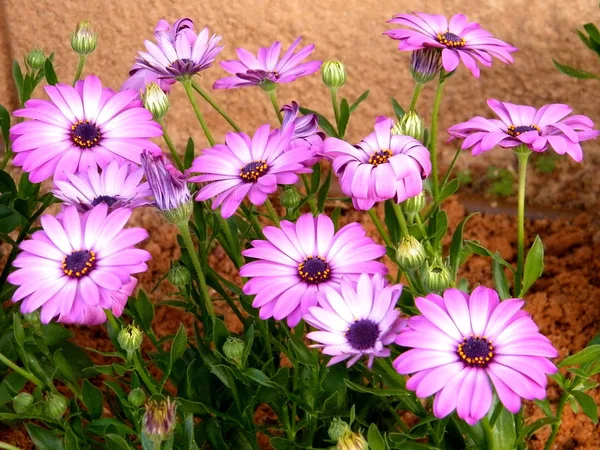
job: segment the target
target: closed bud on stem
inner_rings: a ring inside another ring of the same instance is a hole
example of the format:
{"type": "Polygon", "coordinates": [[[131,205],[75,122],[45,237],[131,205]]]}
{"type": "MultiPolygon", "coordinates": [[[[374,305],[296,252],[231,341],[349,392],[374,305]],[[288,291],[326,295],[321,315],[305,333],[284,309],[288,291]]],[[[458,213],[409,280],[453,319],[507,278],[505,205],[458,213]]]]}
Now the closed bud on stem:
{"type": "Polygon", "coordinates": [[[368,450],[369,446],[362,434],[353,432],[349,430],[338,440],[336,448],[338,450],[368,450]]]}
{"type": "Polygon", "coordinates": [[[38,70],[44,67],[45,62],[46,58],[42,49],[35,48],[27,54],[26,59],[27,64],[31,69],[38,70]]]}
{"type": "Polygon", "coordinates": [[[443,263],[439,262],[435,262],[428,266],[424,272],[423,277],[423,286],[427,293],[440,293],[451,286],[452,280],[449,272],[443,263]]]}
{"type": "Polygon", "coordinates": [[[281,205],[288,209],[292,209],[296,207],[300,204],[301,200],[301,196],[297,189],[294,186],[287,188],[283,191],[281,195],[280,200],[281,205]]]}
{"type": "Polygon", "coordinates": [[[426,48],[413,51],[411,56],[410,67],[410,71],[413,78],[417,83],[424,84],[434,79],[440,71],[441,65],[441,53],[440,49],[434,48],[426,48]]]}
{"type": "Polygon", "coordinates": [[[401,240],[396,252],[396,260],[402,269],[408,270],[418,268],[425,262],[426,256],[425,250],[422,244],[413,236],[404,236],[401,240]]]}
{"type": "Polygon", "coordinates": [[[141,388],[136,388],[132,390],[131,390],[129,394],[128,395],[128,401],[132,406],[137,407],[135,408],[140,407],[144,404],[146,400],[146,396],[144,392],[141,388]]]}
{"type": "Polygon", "coordinates": [[[346,81],[347,76],[346,71],[344,64],[338,61],[327,61],[323,63],[321,68],[322,80],[324,84],[328,87],[332,89],[338,89],[344,85],[346,81]]]}
{"type": "Polygon", "coordinates": [[[82,21],[77,24],[74,32],[71,35],[71,48],[77,53],[81,55],[88,55],[94,51],[97,45],[97,33],[93,30],[89,21],[82,21]]]}
{"type": "Polygon", "coordinates": [[[424,192],[422,192],[417,195],[413,197],[409,198],[402,203],[403,210],[405,211],[408,216],[412,219],[415,215],[419,214],[421,210],[425,207],[426,202],[426,198],[424,192]]]}
{"type": "Polygon", "coordinates": [[[345,434],[350,431],[351,431],[349,425],[343,420],[339,418],[334,418],[331,423],[328,432],[329,438],[333,441],[337,441],[345,434]]]}
{"type": "Polygon", "coordinates": [[[421,142],[423,142],[425,128],[424,121],[415,111],[408,111],[403,117],[401,121],[396,124],[392,130],[392,133],[395,134],[413,137],[414,138],[421,142]]]}
{"type": "Polygon", "coordinates": [[[26,323],[35,328],[36,328],[40,327],[41,323],[40,314],[39,310],[33,312],[24,314],[23,316],[26,323]]]}
{"type": "Polygon", "coordinates": [[[170,283],[179,288],[182,289],[189,285],[191,280],[191,275],[188,269],[184,266],[179,264],[172,267],[167,274],[167,278],[170,283]]]}
{"type": "Polygon", "coordinates": [[[155,120],[159,121],[166,116],[170,106],[170,103],[167,95],[156,82],[148,84],[142,97],[143,105],[152,115],[155,120]]]}
{"type": "Polygon", "coordinates": [[[169,398],[159,398],[160,396],[153,396],[146,405],[146,411],[143,418],[143,432],[151,438],[154,442],[159,443],[168,438],[175,427],[176,415],[176,405],[171,402],[169,398]]]}
{"type": "Polygon", "coordinates": [[[225,356],[235,361],[238,366],[242,365],[241,364],[241,359],[244,352],[245,347],[245,343],[241,339],[234,337],[229,337],[223,345],[223,352],[225,356]]]}
{"type": "Polygon", "coordinates": [[[34,402],[34,396],[28,393],[22,392],[13,398],[12,404],[14,409],[17,414],[24,414],[30,410],[34,402]]]}
{"type": "Polygon", "coordinates": [[[59,394],[52,393],[48,392],[46,395],[44,400],[43,407],[44,414],[53,419],[57,420],[63,417],[67,409],[67,401],[65,397],[59,394]]]}
{"type": "Polygon", "coordinates": [[[128,359],[131,359],[135,351],[139,349],[142,343],[143,339],[143,335],[141,331],[137,326],[130,324],[120,330],[117,336],[117,340],[122,349],[127,352],[128,359]]]}

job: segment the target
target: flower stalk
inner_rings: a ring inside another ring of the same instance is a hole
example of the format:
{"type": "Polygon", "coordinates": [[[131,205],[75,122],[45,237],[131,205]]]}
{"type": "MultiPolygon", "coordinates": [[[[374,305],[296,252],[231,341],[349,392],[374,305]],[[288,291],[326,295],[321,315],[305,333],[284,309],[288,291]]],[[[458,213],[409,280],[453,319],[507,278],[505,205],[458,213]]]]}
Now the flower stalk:
{"type": "Polygon", "coordinates": [[[444,84],[445,84],[444,71],[440,71],[440,74],[433,107],[431,127],[431,137],[429,147],[431,159],[432,170],[431,174],[432,184],[432,191],[434,203],[438,203],[439,192],[438,171],[437,143],[438,135],[438,131],[439,115],[444,84]]]}
{"type": "Polygon", "coordinates": [[[525,212],[526,180],[528,159],[531,152],[527,147],[521,145],[516,152],[518,161],[519,180],[518,197],[517,250],[517,270],[515,276],[515,282],[514,295],[519,298],[521,290],[524,270],[524,253],[525,231],[525,226],[524,222],[525,212]]]}
{"type": "Polygon", "coordinates": [[[196,99],[192,91],[192,83],[190,79],[187,79],[182,81],[183,86],[197,118],[202,128],[205,135],[210,146],[215,146],[215,141],[210,131],[202,113],[200,109],[196,99]]]}

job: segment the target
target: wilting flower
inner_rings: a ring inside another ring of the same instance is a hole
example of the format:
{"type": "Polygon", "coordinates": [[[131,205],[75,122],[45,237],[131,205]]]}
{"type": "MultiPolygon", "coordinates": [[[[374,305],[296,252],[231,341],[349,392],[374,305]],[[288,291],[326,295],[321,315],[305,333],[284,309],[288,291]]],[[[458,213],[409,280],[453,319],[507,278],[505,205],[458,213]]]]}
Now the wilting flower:
{"type": "Polygon", "coordinates": [[[324,354],[334,356],[327,365],[332,365],[350,358],[347,363],[348,367],[354,364],[363,356],[368,356],[368,367],[372,366],[375,357],[389,357],[390,351],[386,346],[394,342],[405,321],[400,319],[400,311],[394,308],[402,290],[402,285],[388,285],[379,273],[372,276],[362,273],[356,286],[347,279],[341,279],[339,291],[330,289],[318,295],[318,306],[310,306],[303,319],[318,330],[307,334],[307,338],[319,343],[310,347],[321,348],[324,354]]]}
{"type": "Polygon", "coordinates": [[[293,128],[293,134],[287,150],[302,148],[311,153],[312,156],[308,158],[303,164],[307,167],[312,167],[320,158],[320,154],[323,148],[323,143],[326,135],[318,130],[318,117],[314,114],[307,114],[298,118],[299,106],[294,100],[290,105],[284,105],[281,109],[283,114],[282,129],[293,128]]]}
{"type": "Polygon", "coordinates": [[[464,139],[461,148],[465,149],[472,148],[472,154],[476,155],[490,150],[497,145],[503,148],[509,148],[525,145],[532,151],[545,152],[550,146],[559,154],[567,154],[579,163],[583,157],[580,142],[598,137],[599,132],[594,127],[592,120],[582,115],[575,115],[567,117],[573,110],[568,105],[560,104],[545,105],[538,110],[531,106],[519,105],[488,99],[488,106],[497,114],[500,119],[488,119],[478,116],[467,121],[453,126],[448,131],[453,138],[464,139]]]}
{"type": "Polygon", "coordinates": [[[57,316],[59,322],[90,325],[104,322],[106,318],[103,309],[110,309],[115,316],[121,316],[127,296],[135,286],[135,280],[129,275],[146,271],[146,263],[151,257],[147,251],[132,247],[149,236],[147,231],[141,228],[122,229],[131,215],[131,210],[122,208],[108,214],[108,206],[102,203],[83,216],[72,206],[66,207],[60,220],[48,214],[41,217],[42,230],[33,234],[31,239],[23,241],[20,245],[21,252],[12,265],[18,269],[9,275],[8,281],[19,287],[13,295],[13,302],[21,301],[21,313],[29,313],[41,308],[41,321],[45,324],[57,316]]]}
{"type": "Polygon", "coordinates": [[[159,124],[153,121],[151,113],[144,109],[133,91],[123,91],[115,94],[111,89],[103,88],[99,78],[90,75],[84,81],[79,81],[74,88],[64,84],[44,87],[51,101],[34,99],[26,102],[25,108],[14,111],[13,116],[34,119],[13,125],[10,132],[13,139],[12,150],[16,153],[13,162],[16,166],[22,166],[24,171],[29,172],[31,181],[37,183],[53,176],[58,179],[65,179],[67,173],[83,172],[92,167],[105,167],[113,160],[138,162],[143,148],[160,153],[160,148],[148,139],[163,135],[159,124]]]}
{"type": "Polygon", "coordinates": [[[423,179],[429,175],[431,168],[429,152],[422,144],[412,137],[395,135],[391,132],[393,124],[392,119],[384,119],[376,122],[374,131],[355,146],[336,138],[325,139],[323,155],[333,159],[332,166],[340,180],[341,189],[345,195],[351,196],[355,209],[368,210],[377,202],[393,198],[398,203],[417,195],[423,190],[423,179]]]}
{"type": "Polygon", "coordinates": [[[418,298],[414,301],[421,314],[410,318],[407,327],[396,340],[397,345],[413,348],[399,356],[393,365],[400,374],[414,374],[407,383],[407,388],[416,391],[417,396],[423,398],[436,394],[433,406],[435,417],[443,418],[456,409],[459,417],[472,425],[487,414],[492,404],[492,384],[495,389],[499,399],[510,412],[517,413],[521,406],[521,397],[529,400],[545,398],[547,379],[546,374],[556,373],[557,369],[547,358],[557,357],[558,353],[547,338],[541,334],[529,314],[521,309],[524,303],[521,299],[510,299],[500,302],[495,290],[479,286],[469,296],[456,289],[447,289],[442,296],[430,294],[425,298],[418,298]]]}
{"type": "Polygon", "coordinates": [[[479,77],[480,71],[477,62],[489,67],[494,56],[504,63],[510,63],[514,62],[510,53],[517,51],[516,48],[494,37],[487,31],[482,29],[478,23],[468,21],[463,14],[454,15],[449,21],[443,16],[421,13],[403,14],[394,16],[389,22],[406,26],[410,29],[394,29],[383,33],[400,42],[397,49],[405,51],[417,51],[421,49],[434,48],[439,49],[443,67],[448,72],[454,71],[461,60],[475,77],[479,77]]]}
{"type": "Polygon", "coordinates": [[[271,132],[269,125],[263,125],[257,130],[252,139],[244,133],[227,133],[225,140],[225,145],[219,144],[204,150],[203,154],[194,160],[190,171],[202,174],[191,178],[190,182],[209,183],[202,188],[196,197],[197,202],[216,197],[211,208],[216,209],[221,206],[221,217],[228,218],[234,214],[246,195],[253,205],[262,205],[270,194],[276,192],[278,184],[289,185],[298,182],[297,173],[311,172],[303,167],[303,162],[312,156],[303,147],[286,151],[292,139],[294,130],[290,126],[286,129],[271,132]]]}
{"type": "Polygon", "coordinates": [[[150,399],[146,406],[146,411],[143,418],[144,433],[157,442],[167,439],[168,437],[175,427],[176,421],[176,405],[168,398],[165,400],[150,399]]]}
{"type": "Polygon", "coordinates": [[[234,76],[226,77],[216,81],[213,87],[215,89],[228,89],[249,86],[260,86],[268,90],[273,90],[277,84],[288,83],[294,81],[299,77],[315,73],[321,67],[321,61],[302,62],[314,50],[314,44],[305,47],[296,53],[293,53],[302,38],[298,37],[279,60],[281,45],[278,40],[268,48],[260,48],[256,57],[243,48],[237,48],[237,55],[240,61],[234,60],[223,61],[219,64],[234,76]]]}
{"type": "Polygon", "coordinates": [[[366,232],[359,223],[348,224],[336,233],[331,219],[322,214],[315,218],[309,213],[300,217],[295,224],[288,221],[281,221],[281,228],[265,227],[263,232],[267,240],[252,240],[253,247],[242,252],[245,257],[258,259],[243,266],[240,270],[241,277],[251,277],[242,290],[247,295],[256,295],[253,302],[253,307],[261,309],[259,315],[262,320],[273,317],[277,320],[287,319],[288,325],[294,327],[300,320],[302,314],[307,312],[309,307],[317,304],[317,294],[339,291],[342,277],[346,277],[351,281],[357,281],[361,273],[386,275],[387,271],[385,264],[373,260],[385,255],[385,248],[366,236],[366,232]]]}
{"type": "Polygon", "coordinates": [[[86,171],[75,174],[68,173],[66,180],[55,180],[54,195],[66,205],[72,205],[82,212],[90,210],[100,203],[106,203],[110,209],[116,209],[120,207],[134,208],[148,204],[147,197],[152,195],[147,182],[141,183],[145,171],[138,166],[128,163],[119,164],[116,160],[112,160],[100,174],[95,166],[86,171]]]}

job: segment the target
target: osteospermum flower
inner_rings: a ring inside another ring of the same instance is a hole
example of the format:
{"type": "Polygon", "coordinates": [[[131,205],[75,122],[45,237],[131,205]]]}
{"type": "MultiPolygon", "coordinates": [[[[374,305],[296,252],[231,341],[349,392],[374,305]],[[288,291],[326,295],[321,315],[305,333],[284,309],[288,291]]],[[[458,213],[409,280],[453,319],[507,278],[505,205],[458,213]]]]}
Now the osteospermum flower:
{"type": "Polygon", "coordinates": [[[283,114],[282,129],[290,127],[294,130],[288,149],[303,148],[313,155],[304,162],[305,167],[312,167],[320,158],[320,154],[322,151],[325,134],[318,130],[318,117],[314,114],[309,114],[298,117],[299,105],[294,101],[289,105],[284,105],[281,109],[283,114]]]}
{"type": "Polygon", "coordinates": [[[573,111],[568,105],[560,104],[545,105],[538,110],[531,106],[519,105],[488,99],[488,106],[498,115],[499,119],[488,119],[478,116],[466,122],[455,125],[448,130],[449,134],[454,138],[464,139],[461,148],[465,149],[472,148],[472,154],[476,155],[490,150],[497,145],[504,148],[510,148],[524,145],[533,151],[542,152],[551,147],[559,154],[567,154],[579,163],[582,159],[583,155],[580,143],[598,136],[599,132],[593,129],[595,124],[588,117],[581,115],[568,116],[573,111]]]}
{"type": "Polygon", "coordinates": [[[274,317],[277,321],[286,318],[289,326],[295,326],[309,307],[317,304],[317,294],[339,290],[342,277],[346,277],[351,281],[357,281],[361,273],[386,275],[387,269],[384,264],[375,260],[385,254],[385,248],[366,236],[366,232],[359,223],[348,224],[336,233],[331,219],[322,214],[315,218],[309,213],[300,217],[295,224],[288,221],[280,221],[281,228],[265,227],[263,232],[267,240],[252,240],[253,247],[242,252],[245,257],[258,259],[243,266],[240,270],[241,277],[251,277],[242,290],[246,295],[255,295],[253,307],[260,308],[260,319],[274,317]]]}
{"type": "Polygon", "coordinates": [[[100,174],[96,168],[90,168],[85,172],[67,175],[67,180],[55,180],[55,188],[53,192],[56,197],[63,201],[64,205],[72,205],[82,212],[90,210],[100,203],[106,203],[112,210],[120,207],[135,208],[148,203],[147,197],[152,195],[147,182],[141,183],[144,173],[143,168],[127,163],[119,164],[116,160],[112,160],[100,174]]]}
{"type": "Polygon", "coordinates": [[[329,138],[325,140],[323,154],[333,160],[332,166],[340,181],[341,188],[345,195],[351,196],[355,209],[368,210],[377,202],[393,198],[398,203],[419,194],[423,188],[422,180],[428,176],[431,171],[431,166],[429,152],[421,143],[412,137],[396,135],[392,133],[393,121],[385,118],[376,122],[374,131],[355,146],[336,138],[329,138]]]}
{"type": "Polygon", "coordinates": [[[47,214],[41,217],[42,230],[33,234],[31,239],[23,241],[20,245],[21,252],[12,265],[18,269],[9,275],[8,281],[19,287],[13,295],[13,302],[21,301],[21,312],[25,314],[41,309],[41,322],[47,323],[57,316],[59,322],[77,323],[87,325],[99,323],[107,320],[102,309],[109,309],[117,316],[122,313],[124,302],[133,289],[131,274],[147,271],[146,263],[152,256],[146,251],[132,247],[149,236],[147,231],[141,228],[122,229],[133,211],[123,208],[108,214],[108,206],[102,203],[82,216],[74,206],[66,206],[60,219],[47,214]]]}
{"type": "Polygon", "coordinates": [[[312,155],[303,148],[287,150],[294,132],[292,127],[271,132],[269,125],[262,125],[251,138],[244,133],[227,133],[225,140],[225,145],[219,144],[204,150],[203,154],[194,160],[190,171],[202,174],[191,178],[190,182],[210,182],[202,188],[196,197],[197,202],[216,197],[212,205],[213,209],[221,207],[221,215],[225,218],[232,217],[246,195],[253,205],[262,205],[270,194],[276,192],[278,184],[295,184],[298,180],[297,174],[310,172],[310,169],[305,169],[302,163],[312,155]]]}
{"type": "Polygon", "coordinates": [[[144,93],[148,85],[156,82],[165,93],[169,93],[176,82],[175,79],[160,78],[156,73],[141,67],[140,68],[136,62],[129,73],[129,78],[121,85],[121,90],[132,90],[140,93],[144,93]]]}
{"type": "Polygon", "coordinates": [[[433,410],[436,417],[443,418],[456,409],[458,416],[472,425],[487,414],[492,404],[492,385],[499,399],[510,412],[517,413],[521,406],[521,397],[530,400],[544,398],[548,374],[556,373],[557,369],[547,358],[557,357],[558,353],[547,338],[540,334],[530,315],[521,309],[524,303],[521,299],[510,299],[500,302],[495,290],[479,286],[469,296],[456,289],[447,289],[442,296],[430,294],[425,298],[416,298],[415,303],[421,314],[410,318],[407,326],[396,340],[396,344],[412,349],[399,356],[394,362],[394,366],[400,374],[415,374],[407,381],[407,388],[416,391],[417,396],[423,398],[435,394],[433,410]]]}
{"type": "Polygon", "coordinates": [[[73,87],[63,84],[44,87],[51,100],[30,100],[25,103],[25,108],[14,111],[13,116],[34,119],[14,125],[10,131],[13,140],[12,149],[16,154],[13,161],[16,166],[22,166],[24,171],[29,172],[30,181],[37,183],[53,176],[57,179],[65,179],[67,174],[86,171],[92,167],[105,167],[114,159],[120,162],[129,161],[139,164],[139,158],[143,149],[160,153],[160,148],[148,139],[162,135],[161,126],[152,120],[152,115],[136,101],[137,93],[133,91],[123,91],[118,93],[103,87],[99,79],[90,75],[84,81],[80,81],[73,87]]]}
{"type": "Polygon", "coordinates": [[[302,76],[313,74],[320,68],[322,61],[301,62],[314,50],[314,44],[305,47],[296,53],[294,52],[302,37],[298,37],[280,59],[281,44],[278,40],[268,48],[260,48],[256,57],[243,48],[237,48],[237,55],[240,61],[234,60],[223,61],[219,64],[234,76],[226,77],[216,81],[213,87],[215,89],[228,89],[249,86],[260,86],[268,90],[272,90],[276,84],[289,83],[302,76]]]}
{"type": "Polygon", "coordinates": [[[177,79],[194,75],[212,66],[216,57],[221,51],[223,47],[217,45],[223,37],[215,35],[210,36],[208,28],[204,28],[198,35],[194,29],[194,25],[192,20],[185,18],[175,22],[171,28],[166,21],[160,21],[155,32],[156,44],[148,40],[145,41],[147,52],[140,52],[136,60],[136,67],[143,68],[155,73],[161,79],[177,79]]]}
{"type": "Polygon", "coordinates": [[[405,26],[410,29],[394,29],[383,33],[400,42],[397,49],[405,51],[415,51],[430,48],[440,49],[442,65],[447,72],[453,72],[461,60],[475,77],[479,77],[480,71],[477,62],[489,67],[494,56],[504,63],[510,63],[515,62],[510,54],[518,49],[494,37],[491,33],[481,28],[479,24],[474,22],[468,22],[463,14],[454,15],[449,21],[443,16],[421,13],[403,14],[394,16],[389,22],[405,26]]]}
{"type": "Polygon", "coordinates": [[[349,359],[347,366],[351,366],[363,356],[368,356],[368,367],[372,366],[375,357],[390,357],[390,350],[386,346],[393,342],[406,321],[400,319],[400,312],[394,308],[402,290],[402,285],[388,285],[378,272],[372,276],[362,273],[356,286],[344,278],[340,284],[340,292],[329,290],[318,296],[318,306],[309,307],[309,312],[303,315],[303,319],[318,330],[307,334],[307,338],[320,343],[310,346],[322,349],[324,354],[333,356],[327,366],[349,359]]]}

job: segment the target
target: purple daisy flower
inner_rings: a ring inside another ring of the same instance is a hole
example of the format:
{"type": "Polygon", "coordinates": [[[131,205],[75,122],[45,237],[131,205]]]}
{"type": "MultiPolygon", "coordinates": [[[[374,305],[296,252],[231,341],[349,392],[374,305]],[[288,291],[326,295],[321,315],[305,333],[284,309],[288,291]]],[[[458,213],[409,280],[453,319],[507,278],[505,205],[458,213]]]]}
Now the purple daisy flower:
{"type": "Polygon", "coordinates": [[[436,394],[433,409],[436,417],[443,418],[456,409],[459,417],[472,425],[487,414],[492,404],[492,384],[495,389],[499,399],[510,412],[517,413],[521,406],[521,399],[542,399],[546,396],[547,374],[557,373],[555,365],[546,358],[557,357],[558,353],[547,338],[541,334],[529,314],[521,309],[524,303],[521,299],[510,299],[500,302],[496,291],[480,286],[469,296],[456,289],[447,289],[442,296],[432,294],[416,299],[415,303],[422,315],[409,318],[407,326],[396,340],[397,345],[413,348],[399,356],[394,362],[394,366],[400,374],[415,374],[407,381],[407,388],[416,391],[417,396],[423,398],[436,394]]]}
{"type": "Polygon", "coordinates": [[[461,148],[465,149],[472,148],[472,154],[476,155],[490,150],[497,145],[503,148],[509,148],[525,145],[532,151],[545,152],[550,146],[559,154],[569,154],[576,162],[581,162],[583,157],[580,142],[597,137],[600,132],[594,129],[594,123],[588,117],[581,115],[568,116],[573,110],[566,104],[554,104],[546,105],[537,110],[533,107],[502,102],[490,98],[487,105],[497,114],[500,119],[488,119],[478,116],[466,122],[455,125],[448,130],[449,134],[454,138],[464,139],[461,148]]]}
{"type": "Polygon", "coordinates": [[[172,86],[176,83],[176,80],[172,79],[161,78],[155,73],[147,69],[139,67],[136,62],[129,73],[129,77],[123,84],[120,90],[133,90],[139,93],[143,94],[148,84],[156,82],[163,91],[168,94],[171,90],[172,86]]]}
{"type": "Polygon", "coordinates": [[[203,154],[194,160],[190,171],[201,175],[189,178],[190,182],[209,183],[202,188],[196,197],[197,202],[216,197],[211,208],[216,209],[222,205],[221,214],[226,219],[234,214],[246,195],[253,205],[262,205],[270,194],[276,192],[278,184],[294,184],[299,181],[297,174],[311,172],[303,166],[304,161],[312,156],[303,148],[288,149],[295,130],[291,127],[271,132],[269,125],[262,125],[251,138],[244,133],[227,133],[224,144],[219,144],[204,150],[203,154]]]}
{"type": "Polygon", "coordinates": [[[253,302],[253,307],[260,308],[260,319],[274,317],[277,321],[287,317],[287,322],[290,327],[296,326],[309,307],[317,305],[317,293],[327,294],[331,291],[339,291],[342,277],[347,277],[349,281],[356,282],[362,273],[386,275],[387,271],[385,264],[373,260],[385,255],[385,247],[377,244],[367,236],[365,231],[359,223],[348,224],[336,233],[331,219],[322,214],[315,218],[309,213],[300,217],[295,224],[288,221],[281,221],[280,228],[270,226],[263,229],[266,240],[252,240],[253,247],[242,252],[245,257],[258,259],[243,266],[240,270],[240,276],[253,278],[244,285],[243,292],[247,295],[256,295],[253,302]]]}
{"type": "Polygon", "coordinates": [[[19,287],[13,295],[13,302],[21,301],[21,313],[30,313],[41,308],[41,321],[46,324],[58,315],[58,321],[88,325],[104,322],[106,318],[102,309],[109,309],[117,316],[121,314],[127,297],[133,289],[131,274],[147,271],[146,262],[152,257],[147,251],[132,247],[148,237],[147,231],[141,228],[122,229],[133,211],[123,208],[108,214],[108,205],[102,203],[82,216],[74,206],[67,206],[59,219],[47,214],[41,217],[42,230],[33,234],[31,239],[23,241],[20,245],[21,252],[13,264],[18,269],[9,275],[8,281],[19,287]]]}
{"type": "Polygon", "coordinates": [[[428,150],[418,141],[411,137],[392,134],[393,120],[384,118],[375,122],[375,131],[366,137],[355,146],[336,138],[326,138],[324,145],[324,155],[333,160],[332,167],[339,178],[343,193],[351,197],[355,208],[361,210],[368,210],[377,202],[393,198],[399,203],[422,192],[424,179],[431,173],[430,156],[428,150]]]}
{"type": "Polygon", "coordinates": [[[162,150],[148,138],[162,136],[161,126],[152,120],[152,115],[137,101],[138,93],[129,90],[116,93],[110,89],[103,88],[99,78],[90,75],[84,81],[80,81],[73,87],[63,84],[44,87],[51,100],[30,100],[25,103],[25,108],[16,110],[13,116],[34,119],[14,125],[10,131],[13,140],[12,149],[16,154],[13,161],[15,166],[22,166],[24,171],[29,172],[31,182],[38,183],[52,176],[57,179],[66,179],[66,174],[86,171],[97,166],[104,168],[114,159],[120,162],[131,161],[139,165],[141,152],[145,149],[155,152],[162,150]]]}
{"type": "Polygon", "coordinates": [[[480,72],[477,62],[489,67],[492,63],[492,56],[505,63],[511,63],[515,61],[510,54],[518,49],[494,37],[491,33],[482,29],[478,23],[468,21],[463,14],[454,15],[449,21],[444,16],[421,13],[395,15],[389,22],[402,25],[411,29],[393,29],[383,33],[400,42],[397,49],[404,51],[415,51],[430,48],[436,48],[440,50],[443,68],[448,72],[454,71],[461,60],[475,77],[479,77],[480,72]]]}
{"type": "Polygon", "coordinates": [[[228,72],[235,76],[226,77],[216,81],[213,87],[215,89],[228,89],[249,86],[260,86],[264,84],[278,84],[291,82],[302,76],[313,74],[320,68],[322,61],[301,62],[314,50],[314,44],[305,47],[296,53],[293,53],[302,38],[298,37],[280,59],[281,44],[278,40],[268,48],[260,48],[256,57],[243,48],[237,48],[237,55],[240,61],[234,60],[223,61],[219,64],[228,72]]]}
{"type": "Polygon", "coordinates": [[[291,105],[284,105],[281,109],[283,114],[282,129],[286,129],[288,127],[292,127],[294,131],[288,149],[303,148],[311,153],[311,157],[304,162],[305,167],[311,167],[318,162],[321,157],[323,147],[323,143],[326,135],[318,130],[318,117],[314,114],[310,114],[298,117],[299,107],[294,100],[291,105]]]}
{"type": "Polygon", "coordinates": [[[147,182],[141,183],[144,173],[143,169],[128,163],[119,164],[116,160],[112,160],[99,174],[97,168],[90,168],[85,172],[74,174],[67,174],[67,180],[55,180],[54,195],[66,205],[75,206],[81,213],[92,209],[100,203],[105,203],[113,210],[120,207],[135,208],[147,204],[151,192],[147,182]]]}
{"type": "Polygon", "coordinates": [[[148,40],[145,41],[147,52],[139,52],[135,66],[156,73],[159,79],[177,79],[194,75],[212,66],[216,57],[224,47],[217,45],[223,37],[215,35],[210,36],[208,28],[204,28],[199,34],[195,33],[193,21],[185,17],[175,22],[171,28],[165,20],[160,21],[155,31],[156,44],[148,40]]]}
{"type": "Polygon", "coordinates": [[[304,320],[318,330],[308,333],[306,337],[320,343],[310,347],[321,348],[324,354],[333,356],[327,366],[349,359],[347,367],[353,366],[363,355],[368,355],[368,368],[372,366],[375,357],[390,357],[390,350],[385,347],[395,341],[401,329],[405,326],[406,320],[400,319],[400,311],[395,309],[396,302],[402,291],[402,285],[389,286],[378,272],[373,277],[363,272],[356,285],[343,278],[340,284],[340,292],[331,289],[322,294],[318,294],[318,306],[311,306],[308,313],[303,316],[304,320]]]}

